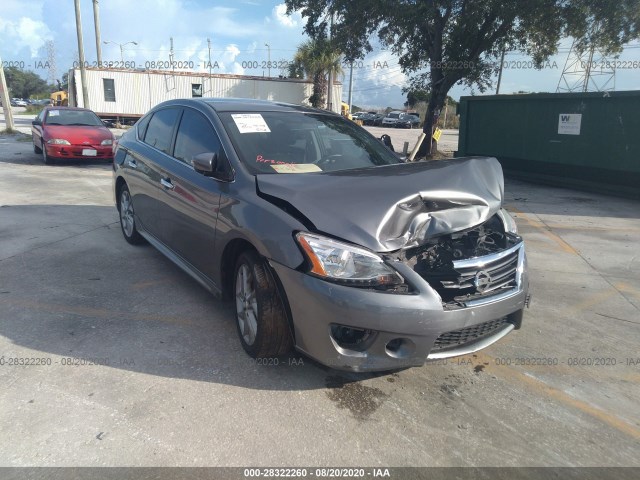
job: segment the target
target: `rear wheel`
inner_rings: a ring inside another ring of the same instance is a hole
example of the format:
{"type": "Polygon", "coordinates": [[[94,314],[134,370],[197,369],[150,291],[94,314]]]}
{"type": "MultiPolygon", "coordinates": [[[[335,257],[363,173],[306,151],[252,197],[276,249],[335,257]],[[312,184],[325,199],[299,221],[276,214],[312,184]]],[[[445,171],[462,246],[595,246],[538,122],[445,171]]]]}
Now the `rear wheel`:
{"type": "Polygon", "coordinates": [[[134,209],[130,193],[127,186],[123,185],[120,190],[118,198],[118,206],[120,217],[120,224],[123,235],[128,243],[135,245],[144,243],[144,238],[139,233],[136,227],[134,209]]]}
{"type": "Polygon", "coordinates": [[[244,349],[252,358],[273,357],[286,354],[292,348],[292,340],[283,302],[272,275],[263,259],[256,252],[248,251],[240,255],[236,264],[234,279],[237,327],[239,338],[244,349]]]}

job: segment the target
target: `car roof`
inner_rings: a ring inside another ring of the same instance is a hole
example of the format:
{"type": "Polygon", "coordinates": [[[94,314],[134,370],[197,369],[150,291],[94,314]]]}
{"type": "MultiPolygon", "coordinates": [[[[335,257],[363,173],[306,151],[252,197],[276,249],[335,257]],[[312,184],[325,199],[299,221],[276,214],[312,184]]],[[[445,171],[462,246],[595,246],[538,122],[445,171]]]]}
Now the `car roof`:
{"type": "Polygon", "coordinates": [[[295,111],[313,113],[319,113],[337,115],[336,113],[295,104],[254,99],[234,98],[186,98],[166,101],[157,106],[163,106],[191,104],[195,104],[206,105],[217,112],[248,112],[271,111],[290,112],[295,111]]]}

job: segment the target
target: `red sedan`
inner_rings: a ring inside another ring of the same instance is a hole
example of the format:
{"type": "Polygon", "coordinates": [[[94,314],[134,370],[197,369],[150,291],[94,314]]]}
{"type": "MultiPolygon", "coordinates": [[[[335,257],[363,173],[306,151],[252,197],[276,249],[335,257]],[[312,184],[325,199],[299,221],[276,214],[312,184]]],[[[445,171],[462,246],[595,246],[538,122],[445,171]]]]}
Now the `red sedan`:
{"type": "Polygon", "coordinates": [[[51,164],[57,159],[101,159],[113,161],[113,154],[114,136],[104,125],[98,116],[90,110],[80,108],[64,107],[46,107],[32,123],[32,132],[33,144],[35,153],[43,153],[44,164],[51,164]]]}

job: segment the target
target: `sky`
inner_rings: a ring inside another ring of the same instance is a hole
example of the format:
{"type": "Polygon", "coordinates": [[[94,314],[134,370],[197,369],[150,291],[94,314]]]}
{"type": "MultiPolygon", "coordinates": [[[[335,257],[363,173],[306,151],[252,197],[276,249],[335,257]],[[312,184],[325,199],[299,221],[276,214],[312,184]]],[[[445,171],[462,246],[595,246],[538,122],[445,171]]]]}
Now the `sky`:
{"type": "MultiPolygon", "coordinates": [[[[189,70],[208,71],[209,45],[210,40],[212,72],[275,76],[286,73],[279,68],[292,59],[298,46],[306,39],[303,31],[304,21],[299,12],[287,17],[285,5],[277,0],[223,0],[216,2],[204,0],[99,0],[102,40],[112,43],[102,45],[103,62],[135,62],[136,68],[153,67],[170,60],[170,37],[174,46],[174,60],[189,70]],[[269,73],[267,62],[269,58],[274,66],[269,73]]],[[[2,0],[0,11],[0,55],[4,66],[16,66],[33,71],[45,79],[58,78],[77,61],[78,46],[75,25],[74,2],[70,0],[2,0]],[[53,49],[47,49],[46,42],[53,42],[53,49]],[[56,59],[53,68],[50,58],[56,59]]],[[[408,79],[399,68],[397,57],[379,47],[353,67],[353,104],[372,108],[389,107],[400,108],[405,100],[402,90],[408,79]]],[[[572,41],[566,40],[561,43],[559,53],[540,71],[533,69],[525,56],[512,52],[506,54],[500,93],[556,91],[572,41]]],[[[635,42],[618,58],[622,62],[615,79],[615,90],[640,90],[640,43],[635,42]]],[[[90,64],[96,61],[96,52],[92,0],[81,0],[85,60],[90,64]]],[[[456,85],[449,94],[454,98],[481,93],[456,85]]],[[[349,68],[345,64],[343,100],[348,98],[349,68]]]]}

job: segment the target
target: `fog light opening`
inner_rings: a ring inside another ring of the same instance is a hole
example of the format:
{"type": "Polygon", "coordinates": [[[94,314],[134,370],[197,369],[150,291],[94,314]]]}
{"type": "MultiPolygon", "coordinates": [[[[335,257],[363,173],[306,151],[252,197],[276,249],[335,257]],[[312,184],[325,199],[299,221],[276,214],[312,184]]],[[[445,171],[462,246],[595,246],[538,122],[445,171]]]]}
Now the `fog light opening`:
{"type": "Polygon", "coordinates": [[[387,343],[385,348],[388,355],[395,358],[405,358],[409,356],[414,352],[415,348],[415,344],[411,340],[404,338],[397,338],[392,340],[387,343]]]}
{"type": "Polygon", "coordinates": [[[355,328],[342,325],[335,325],[331,325],[331,335],[338,345],[342,348],[353,350],[360,350],[365,348],[368,339],[372,336],[373,332],[372,330],[355,328]]]}

